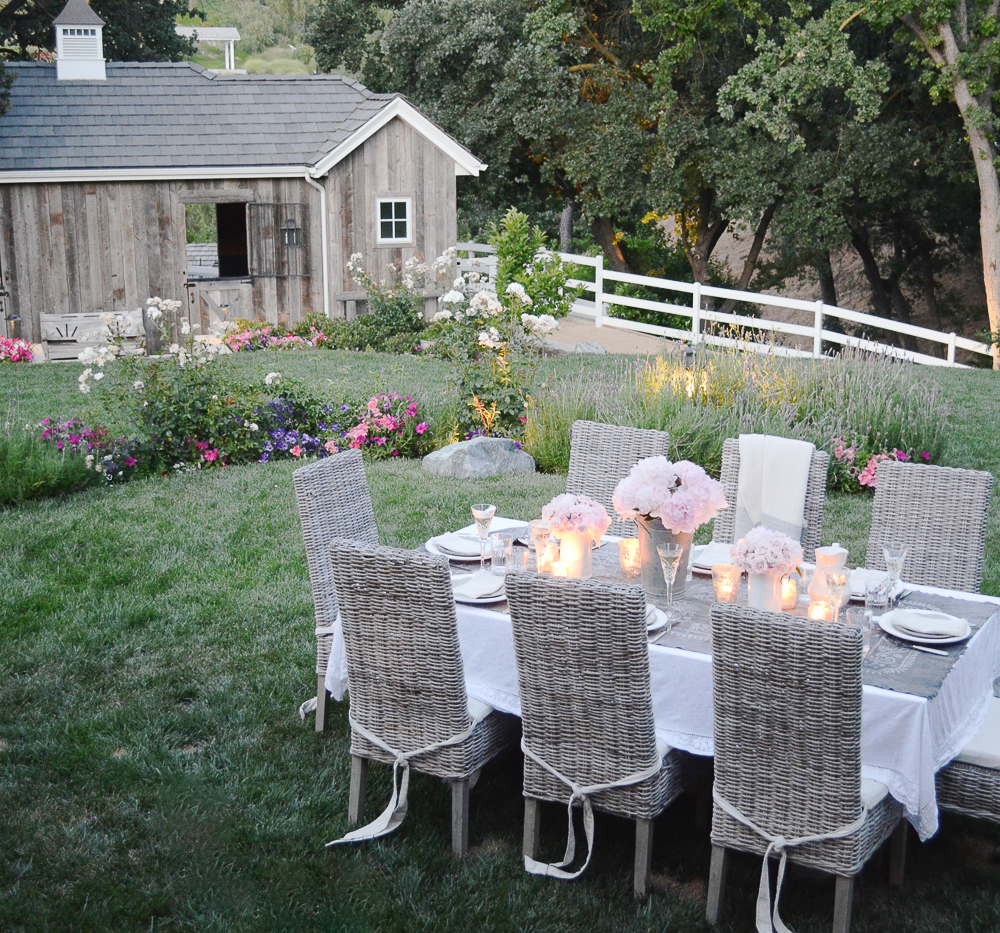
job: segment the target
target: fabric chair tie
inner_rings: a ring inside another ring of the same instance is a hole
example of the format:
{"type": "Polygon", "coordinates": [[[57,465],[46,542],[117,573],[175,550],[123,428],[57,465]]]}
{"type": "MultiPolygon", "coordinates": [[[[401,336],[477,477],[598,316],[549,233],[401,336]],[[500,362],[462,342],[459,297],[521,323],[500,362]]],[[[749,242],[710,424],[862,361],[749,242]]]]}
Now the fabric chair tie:
{"type": "Polygon", "coordinates": [[[580,876],[588,866],[592,852],[594,832],[594,817],[589,795],[606,790],[636,784],[657,774],[662,766],[662,757],[658,753],[655,763],[648,768],[613,782],[583,786],[565,776],[528,748],[522,736],[521,749],[529,758],[569,787],[571,791],[567,806],[568,812],[568,837],[563,859],[557,863],[546,863],[524,856],[525,870],[532,874],[551,877],[563,880],[572,880],[580,876]],[[569,872],[564,869],[574,861],[576,844],[573,820],[573,804],[578,801],[582,802],[584,826],[587,843],[587,857],[582,867],[575,872],[569,872]]]}
{"type": "Polygon", "coordinates": [[[410,766],[410,759],[449,746],[459,744],[471,736],[479,722],[475,718],[466,730],[450,738],[410,752],[404,752],[393,748],[379,737],[355,721],[349,709],[348,718],[350,726],[371,743],[394,756],[393,771],[393,793],[385,810],[374,820],[365,826],[349,832],[339,839],[326,843],[326,848],[342,843],[368,841],[393,832],[402,824],[407,812],[407,800],[410,766]],[[401,767],[402,778],[397,791],[397,777],[401,767]]]}
{"type": "Polygon", "coordinates": [[[713,785],[713,798],[723,811],[736,820],[751,829],[769,843],[764,854],[756,908],[756,928],[759,933],[792,933],[780,917],[779,904],[787,861],[787,849],[813,842],[826,841],[850,836],[862,827],[868,815],[868,808],[862,803],[862,811],[858,818],[851,823],[830,832],[788,839],[780,835],[771,835],[757,825],[723,797],[713,785]],[[780,858],[772,912],[768,860],[774,854],[780,858]]]}

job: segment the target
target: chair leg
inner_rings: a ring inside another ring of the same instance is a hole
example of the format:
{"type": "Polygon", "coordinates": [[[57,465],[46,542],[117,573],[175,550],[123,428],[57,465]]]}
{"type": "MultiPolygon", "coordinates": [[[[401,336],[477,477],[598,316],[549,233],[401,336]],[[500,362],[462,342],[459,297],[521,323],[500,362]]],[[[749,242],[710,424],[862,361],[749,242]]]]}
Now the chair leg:
{"type": "Polygon", "coordinates": [[[636,819],[636,828],[635,858],[634,879],[634,896],[645,899],[649,893],[652,853],[653,831],[653,821],[649,819],[636,819]]]}
{"type": "Polygon", "coordinates": [[[368,759],[355,755],[351,755],[352,760],[349,795],[348,823],[353,824],[361,823],[364,816],[365,802],[368,768],[368,759]]]}
{"type": "Polygon", "coordinates": [[[897,825],[892,835],[890,845],[889,879],[891,886],[902,887],[903,882],[908,832],[908,823],[904,818],[897,825]]]}
{"type": "Polygon", "coordinates": [[[325,676],[321,674],[317,676],[317,691],[316,695],[317,701],[315,724],[315,732],[320,733],[325,732],[328,725],[330,710],[330,697],[325,685],[325,676]]]}
{"type": "Polygon", "coordinates": [[[452,851],[456,858],[465,858],[468,851],[469,813],[469,797],[470,783],[469,779],[451,782],[452,794],[452,851]]]}
{"type": "Polygon", "coordinates": [[[709,925],[716,925],[721,919],[722,914],[729,857],[729,852],[725,847],[713,845],[711,858],[706,917],[709,925]]]}
{"type": "Polygon", "coordinates": [[[854,882],[854,877],[837,875],[836,880],[833,928],[833,933],[849,933],[850,929],[854,882]]]}
{"type": "Polygon", "coordinates": [[[525,796],[524,801],[525,806],[523,840],[523,856],[537,860],[539,853],[539,845],[541,814],[540,800],[525,796]]]}

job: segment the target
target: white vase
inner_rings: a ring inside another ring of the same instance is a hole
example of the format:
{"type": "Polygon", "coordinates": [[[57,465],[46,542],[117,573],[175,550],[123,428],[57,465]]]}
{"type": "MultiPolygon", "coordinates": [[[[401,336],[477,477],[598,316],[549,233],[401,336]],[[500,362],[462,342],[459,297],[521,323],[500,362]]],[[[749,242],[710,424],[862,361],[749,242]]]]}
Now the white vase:
{"type": "Polygon", "coordinates": [[[560,543],[559,560],[567,565],[567,576],[577,578],[590,578],[592,571],[592,539],[589,533],[564,533],[559,535],[560,543]]]}
{"type": "Polygon", "coordinates": [[[782,605],[782,575],[776,573],[750,574],[748,576],[748,604],[750,608],[780,613],[782,605]]]}

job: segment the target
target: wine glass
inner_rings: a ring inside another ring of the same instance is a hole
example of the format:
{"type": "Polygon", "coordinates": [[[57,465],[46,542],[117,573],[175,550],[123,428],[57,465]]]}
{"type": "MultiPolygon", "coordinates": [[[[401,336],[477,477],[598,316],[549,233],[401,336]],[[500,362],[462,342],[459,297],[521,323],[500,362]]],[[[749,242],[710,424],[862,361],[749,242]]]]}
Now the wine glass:
{"type": "Polygon", "coordinates": [[[675,543],[668,543],[660,545],[656,545],[667,590],[667,608],[666,615],[668,620],[672,619],[673,588],[682,552],[682,545],[675,543]]]}
{"type": "Polygon", "coordinates": [[[835,622],[839,622],[839,616],[840,606],[844,592],[849,583],[850,575],[847,571],[827,571],[825,575],[828,589],[834,609],[835,615],[835,622]]]}
{"type": "Polygon", "coordinates": [[[485,549],[490,523],[496,511],[496,506],[492,504],[478,503],[471,506],[472,515],[475,521],[480,545],[480,572],[485,571],[485,549]]]}
{"type": "Polygon", "coordinates": [[[905,545],[891,541],[886,541],[883,545],[883,552],[889,577],[889,601],[894,603],[893,594],[901,576],[902,568],[908,549],[905,545]]]}

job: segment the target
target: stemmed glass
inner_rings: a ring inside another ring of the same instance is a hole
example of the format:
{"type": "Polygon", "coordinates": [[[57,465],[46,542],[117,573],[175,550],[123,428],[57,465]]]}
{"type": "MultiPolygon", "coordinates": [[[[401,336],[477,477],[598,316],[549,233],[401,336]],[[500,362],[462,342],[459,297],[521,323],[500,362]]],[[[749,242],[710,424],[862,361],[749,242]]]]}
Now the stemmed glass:
{"type": "Polygon", "coordinates": [[[475,521],[480,544],[480,572],[485,571],[485,549],[490,523],[496,511],[496,506],[492,504],[479,503],[471,506],[472,515],[475,521]]]}
{"type": "Polygon", "coordinates": [[[883,552],[889,577],[889,597],[890,603],[894,603],[894,591],[900,579],[904,561],[907,555],[908,549],[905,545],[887,540],[883,545],[883,552]]]}
{"type": "Polygon", "coordinates": [[[666,615],[668,620],[672,620],[673,616],[672,608],[673,602],[673,588],[682,552],[681,544],[674,543],[667,543],[661,545],[657,545],[657,549],[667,590],[667,606],[666,615]]]}
{"type": "Polygon", "coordinates": [[[844,592],[849,583],[850,577],[850,573],[839,571],[835,572],[827,571],[825,575],[828,589],[834,609],[835,615],[834,622],[839,622],[839,616],[840,606],[844,592]]]}

